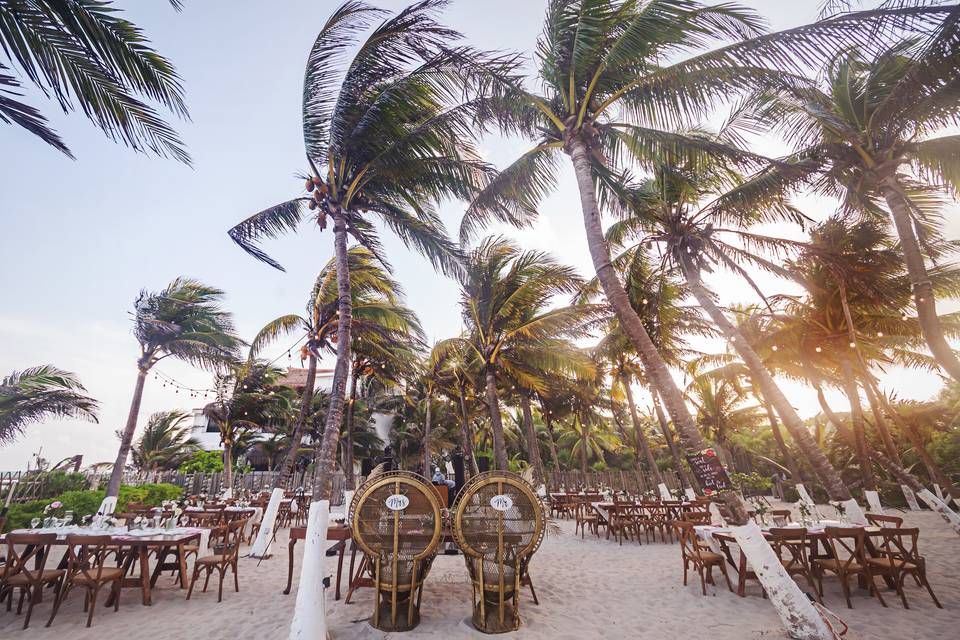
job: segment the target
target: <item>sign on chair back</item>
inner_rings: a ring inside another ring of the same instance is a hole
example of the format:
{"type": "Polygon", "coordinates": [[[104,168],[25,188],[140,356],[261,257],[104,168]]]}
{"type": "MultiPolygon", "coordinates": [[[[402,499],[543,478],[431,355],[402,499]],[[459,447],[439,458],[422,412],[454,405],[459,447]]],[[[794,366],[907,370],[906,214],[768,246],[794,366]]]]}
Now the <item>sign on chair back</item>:
{"type": "Polygon", "coordinates": [[[497,471],[478,474],[469,481],[458,496],[453,519],[453,533],[464,554],[473,585],[473,625],[480,631],[487,633],[501,633],[518,629],[521,624],[518,606],[520,587],[525,577],[530,559],[544,536],[545,520],[543,509],[531,486],[515,473],[497,471]]]}
{"type": "Polygon", "coordinates": [[[368,568],[372,573],[375,591],[375,607],[371,622],[372,626],[383,631],[404,631],[412,629],[419,623],[419,606],[422,587],[441,540],[441,509],[437,495],[430,483],[424,477],[408,472],[399,471],[380,474],[366,482],[357,490],[350,508],[353,540],[367,556],[368,568]]]}

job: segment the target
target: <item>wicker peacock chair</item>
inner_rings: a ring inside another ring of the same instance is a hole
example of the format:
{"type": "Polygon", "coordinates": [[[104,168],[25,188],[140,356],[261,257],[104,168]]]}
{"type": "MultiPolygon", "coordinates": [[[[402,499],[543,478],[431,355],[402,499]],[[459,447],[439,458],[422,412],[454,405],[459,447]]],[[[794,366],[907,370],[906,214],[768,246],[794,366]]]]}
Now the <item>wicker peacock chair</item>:
{"type": "Polygon", "coordinates": [[[372,575],[375,592],[375,607],[370,625],[382,631],[404,631],[412,629],[419,623],[419,607],[422,588],[441,540],[441,508],[435,491],[425,478],[411,472],[397,471],[380,474],[364,483],[357,491],[350,507],[350,518],[353,540],[367,556],[367,566],[372,575]]]}
{"type": "Polygon", "coordinates": [[[478,630],[487,633],[501,633],[518,629],[521,624],[518,607],[520,587],[524,581],[530,559],[542,541],[545,527],[545,517],[542,506],[532,488],[517,474],[499,471],[478,474],[464,487],[458,496],[453,518],[453,533],[464,555],[474,588],[472,623],[478,630]]]}

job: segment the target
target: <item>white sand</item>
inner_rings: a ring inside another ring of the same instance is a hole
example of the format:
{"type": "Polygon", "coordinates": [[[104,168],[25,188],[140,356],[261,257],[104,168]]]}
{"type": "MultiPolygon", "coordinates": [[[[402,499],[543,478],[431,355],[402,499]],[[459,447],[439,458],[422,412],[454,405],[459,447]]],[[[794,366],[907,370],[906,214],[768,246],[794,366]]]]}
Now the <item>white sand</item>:
{"type": "MultiPolygon", "coordinates": [[[[622,547],[612,540],[574,537],[572,521],[560,521],[561,532],[548,536],[530,566],[541,605],[534,605],[526,589],[520,601],[524,627],[512,637],[557,640],[593,638],[638,638],[661,639],[700,637],[721,640],[786,637],[769,602],[761,599],[758,583],[749,580],[746,598],[738,598],[721,584],[708,587],[708,597],[701,596],[698,579],[683,588],[679,546],[675,544],[625,542],[622,547]]],[[[86,629],[80,591],[73,592],[50,628],[43,628],[50,610],[49,598],[36,607],[30,629],[21,631],[22,618],[0,609],[0,639],[32,639],[215,640],[238,637],[247,640],[286,640],[295,596],[282,594],[287,569],[286,532],[279,533],[273,557],[257,566],[257,560],[241,559],[240,594],[234,592],[228,579],[222,603],[217,604],[215,588],[205,594],[196,592],[189,603],[167,574],[159,579],[151,607],[141,606],[138,589],[124,589],[119,613],[98,608],[92,629],[86,629]]],[[[846,638],[904,640],[960,637],[960,539],[931,512],[905,514],[907,525],[921,526],[920,551],[927,557],[931,582],[945,609],[936,609],[926,591],[909,580],[905,588],[911,609],[906,611],[894,591],[884,592],[887,609],[865,591],[854,590],[854,610],[847,610],[836,578],[825,578],[825,603],[852,627],[846,638]]],[[[462,556],[437,556],[424,590],[420,626],[408,638],[475,638],[482,635],[469,625],[471,589],[462,556]]],[[[372,590],[360,590],[350,605],[334,602],[331,588],[327,607],[332,638],[386,638],[367,624],[372,611],[372,590]]],[[[297,569],[303,544],[297,543],[297,569]]],[[[337,558],[328,558],[332,572],[337,558]]]]}

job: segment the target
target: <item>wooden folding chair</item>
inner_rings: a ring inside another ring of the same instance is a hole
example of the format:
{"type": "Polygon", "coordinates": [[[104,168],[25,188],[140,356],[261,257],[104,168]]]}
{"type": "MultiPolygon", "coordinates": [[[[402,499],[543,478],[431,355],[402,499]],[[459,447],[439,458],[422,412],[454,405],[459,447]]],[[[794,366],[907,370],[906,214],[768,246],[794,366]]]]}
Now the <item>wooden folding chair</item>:
{"type": "Polygon", "coordinates": [[[700,577],[702,592],[706,596],[706,582],[713,584],[712,570],[715,566],[719,567],[724,577],[729,590],[734,591],[727,572],[725,559],[722,555],[703,547],[698,539],[692,522],[686,521],[674,521],[672,524],[678,534],[684,568],[683,583],[685,587],[688,582],[688,571],[691,564],[697,571],[700,577]]]}
{"type": "Polygon", "coordinates": [[[787,527],[789,528],[770,528],[768,541],[788,574],[792,577],[801,576],[805,579],[819,602],[823,604],[821,594],[815,585],[808,556],[809,541],[806,528],[787,527]]]}
{"type": "Polygon", "coordinates": [[[222,591],[226,570],[230,569],[233,573],[236,592],[239,592],[238,573],[238,562],[239,550],[243,529],[246,524],[246,519],[233,520],[227,527],[223,545],[220,553],[208,556],[198,557],[195,562],[192,576],[186,599],[190,599],[196,581],[202,570],[206,573],[202,592],[206,592],[211,575],[215,571],[219,573],[218,594],[218,602],[222,602],[222,591]]]}
{"type": "Polygon", "coordinates": [[[14,590],[19,588],[20,594],[17,610],[17,615],[21,613],[25,597],[29,600],[23,628],[28,628],[34,606],[41,601],[44,587],[51,584],[55,586],[55,597],[58,597],[62,588],[65,571],[61,569],[46,570],[45,566],[50,554],[51,545],[56,541],[56,534],[19,534],[11,533],[6,536],[7,545],[6,564],[3,565],[3,573],[0,579],[0,601],[4,595],[7,599],[7,611],[11,609],[14,590]],[[24,547],[23,553],[17,550],[18,545],[24,547]]]}
{"type": "Polygon", "coordinates": [[[879,592],[867,573],[865,557],[865,530],[861,527],[826,527],[825,532],[826,541],[832,557],[814,559],[812,565],[813,573],[817,580],[820,595],[823,595],[822,579],[826,571],[833,573],[839,577],[848,608],[853,608],[850,596],[849,577],[857,575],[864,575],[868,579],[871,592],[879,596],[879,592]]]}
{"type": "MultiPolygon", "coordinates": [[[[943,608],[933,591],[926,574],[926,560],[918,551],[919,528],[884,528],[877,532],[869,534],[872,539],[880,539],[873,542],[877,557],[869,557],[865,560],[870,582],[873,583],[873,576],[878,575],[890,578],[902,600],[905,609],[910,609],[902,585],[909,574],[921,585],[925,587],[938,608],[943,608]]],[[[877,589],[877,594],[882,604],[887,606],[877,589]]]]}
{"type": "Polygon", "coordinates": [[[108,566],[108,558],[117,552],[111,536],[68,535],[66,539],[68,564],[63,586],[55,600],[54,606],[46,626],[51,625],[62,603],[74,587],[84,588],[84,611],[88,613],[86,627],[91,626],[99,592],[107,584],[111,585],[111,598],[115,613],[118,609],[120,592],[126,567],[108,566]]]}

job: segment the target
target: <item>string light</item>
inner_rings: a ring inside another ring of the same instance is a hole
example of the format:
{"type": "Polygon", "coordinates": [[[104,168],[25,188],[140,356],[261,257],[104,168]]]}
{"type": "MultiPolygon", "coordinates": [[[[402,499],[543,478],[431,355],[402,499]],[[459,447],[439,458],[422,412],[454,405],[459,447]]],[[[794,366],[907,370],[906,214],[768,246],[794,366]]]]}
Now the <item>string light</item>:
{"type": "Polygon", "coordinates": [[[816,352],[818,353],[822,352],[822,350],[820,346],[817,346],[815,349],[816,352]]]}
{"type": "Polygon", "coordinates": [[[778,351],[778,347],[777,345],[773,345],[771,348],[771,350],[775,352],[778,351]]]}
{"type": "Polygon", "coordinates": [[[856,346],[857,345],[853,342],[850,342],[849,345],[850,348],[855,348],[856,346]]]}
{"type": "Polygon", "coordinates": [[[881,332],[877,332],[877,337],[879,338],[881,338],[885,335],[881,332]]]}

